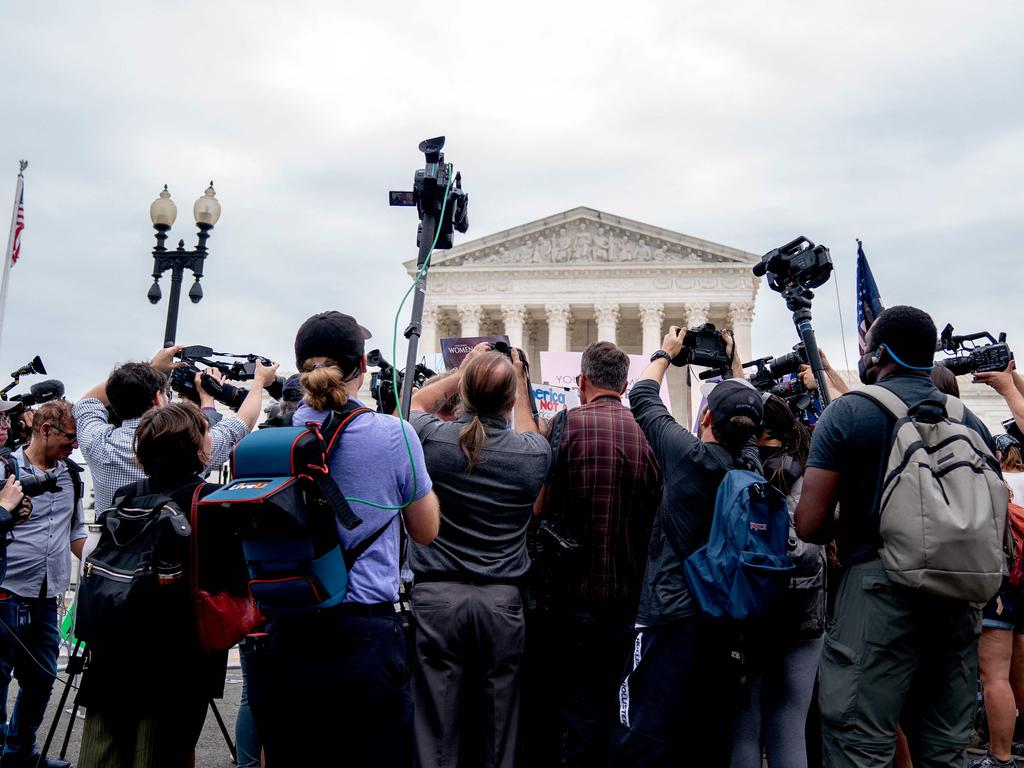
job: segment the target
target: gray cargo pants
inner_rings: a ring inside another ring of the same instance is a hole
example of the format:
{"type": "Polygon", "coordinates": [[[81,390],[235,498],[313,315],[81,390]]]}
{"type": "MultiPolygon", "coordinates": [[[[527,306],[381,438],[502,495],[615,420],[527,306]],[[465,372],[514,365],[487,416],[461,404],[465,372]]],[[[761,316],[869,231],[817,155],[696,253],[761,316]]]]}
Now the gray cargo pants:
{"type": "Polygon", "coordinates": [[[448,582],[417,583],[412,592],[412,609],[415,621],[415,660],[412,681],[416,765],[420,768],[439,766],[479,766],[483,768],[513,768],[518,732],[521,678],[520,669],[525,643],[525,625],[520,589],[514,585],[476,585],[448,582]],[[475,754],[460,754],[460,747],[471,743],[475,754]],[[462,716],[468,712],[473,723],[462,723],[462,716]]]}
{"type": "Polygon", "coordinates": [[[879,560],[851,566],[843,576],[835,606],[835,620],[826,635],[820,670],[820,707],[822,715],[824,763],[826,767],[886,768],[893,759],[897,724],[901,722],[908,736],[915,768],[962,766],[976,703],[978,637],[981,629],[981,606],[919,594],[891,583],[879,560]]]}

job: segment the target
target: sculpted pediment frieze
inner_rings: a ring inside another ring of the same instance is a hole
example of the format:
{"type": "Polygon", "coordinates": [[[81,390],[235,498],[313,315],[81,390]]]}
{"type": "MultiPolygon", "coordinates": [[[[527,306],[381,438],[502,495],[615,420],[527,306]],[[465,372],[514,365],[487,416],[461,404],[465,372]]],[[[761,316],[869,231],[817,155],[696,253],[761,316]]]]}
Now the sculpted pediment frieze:
{"type": "Polygon", "coordinates": [[[553,267],[583,265],[695,265],[748,266],[756,259],[754,255],[655,227],[607,215],[591,209],[581,208],[567,213],[460,245],[443,255],[435,254],[434,267],[440,269],[483,266],[553,267]]]}

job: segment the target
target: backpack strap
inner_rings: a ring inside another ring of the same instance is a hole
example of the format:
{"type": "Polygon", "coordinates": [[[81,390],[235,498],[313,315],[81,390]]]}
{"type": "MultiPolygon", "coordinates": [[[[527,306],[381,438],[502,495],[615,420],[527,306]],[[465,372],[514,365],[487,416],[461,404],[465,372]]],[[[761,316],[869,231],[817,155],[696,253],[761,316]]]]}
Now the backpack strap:
{"type": "Polygon", "coordinates": [[[870,385],[858,390],[852,390],[847,394],[856,394],[871,400],[884,409],[898,421],[907,417],[909,410],[908,405],[897,395],[886,388],[879,385],[870,385]]]}
{"type": "Polygon", "coordinates": [[[351,549],[345,550],[343,554],[347,571],[351,571],[355,563],[391,526],[395,517],[392,517],[382,526],[361,541],[351,549]]]}
{"type": "Polygon", "coordinates": [[[354,406],[350,403],[341,411],[332,412],[322,426],[312,422],[307,423],[307,428],[317,435],[324,448],[324,465],[320,467],[309,467],[310,476],[335,514],[340,524],[348,530],[358,527],[363,521],[354,513],[336,481],[329,473],[327,462],[340,436],[354,419],[362,414],[371,412],[369,408],[361,406],[354,406]]]}
{"type": "Polygon", "coordinates": [[[568,415],[568,409],[564,409],[556,415],[553,423],[549,443],[552,449],[551,460],[549,470],[544,482],[545,486],[550,483],[555,472],[556,465],[558,458],[564,430],[566,426],[568,415]]]}
{"type": "Polygon", "coordinates": [[[64,460],[72,484],[73,492],[73,504],[72,511],[76,510],[79,503],[83,497],[83,485],[81,475],[83,468],[69,458],[64,460]]]}
{"type": "Polygon", "coordinates": [[[190,587],[193,595],[197,595],[199,591],[199,577],[198,518],[198,503],[201,491],[206,484],[205,482],[200,482],[196,487],[193,493],[190,508],[190,516],[191,534],[190,538],[191,550],[190,587]]]}

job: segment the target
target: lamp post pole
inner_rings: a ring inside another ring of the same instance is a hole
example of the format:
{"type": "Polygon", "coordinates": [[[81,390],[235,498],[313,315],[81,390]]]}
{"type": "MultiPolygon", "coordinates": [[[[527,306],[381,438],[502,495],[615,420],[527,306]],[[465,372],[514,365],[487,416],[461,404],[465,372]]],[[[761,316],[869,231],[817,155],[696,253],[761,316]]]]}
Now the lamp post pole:
{"type": "Polygon", "coordinates": [[[167,234],[174,222],[177,211],[166,186],[149,208],[157,243],[153,250],[154,267],[153,274],[154,281],[147,295],[152,304],[158,303],[162,296],[158,280],[166,270],[171,272],[171,287],[164,336],[164,347],[172,347],[175,343],[182,281],[185,269],[192,270],[195,281],[189,292],[191,303],[197,303],[204,297],[200,281],[203,275],[203,265],[208,252],[206,245],[210,232],[219,219],[221,207],[215,196],[212,180],[204,195],[195,202],[193,209],[198,231],[198,244],[191,252],[185,249],[184,240],[180,240],[175,251],[168,251],[165,245],[167,234]]]}

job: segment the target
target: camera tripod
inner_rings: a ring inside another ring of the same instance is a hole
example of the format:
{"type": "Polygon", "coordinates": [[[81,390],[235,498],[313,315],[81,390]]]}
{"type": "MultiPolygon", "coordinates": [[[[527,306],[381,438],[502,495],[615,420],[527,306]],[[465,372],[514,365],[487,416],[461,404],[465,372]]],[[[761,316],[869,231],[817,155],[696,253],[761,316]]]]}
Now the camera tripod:
{"type": "MultiPolygon", "coordinates": [[[[84,671],[86,664],[86,657],[87,647],[78,653],[84,642],[78,639],[70,655],[66,669],[67,679],[46,738],[40,753],[39,765],[45,760],[59,724],[61,714],[67,703],[71,690],[74,686],[74,679],[84,671]]],[[[209,704],[230,752],[233,762],[237,761],[236,747],[224,721],[213,699],[210,699],[209,704]]],[[[80,705],[76,695],[65,732],[59,757],[65,760],[80,705]]]]}
{"type": "Polygon", "coordinates": [[[798,334],[805,347],[807,358],[818,387],[818,395],[821,402],[822,408],[827,407],[831,401],[828,386],[815,335],[811,322],[812,317],[811,308],[814,295],[812,290],[799,284],[794,284],[782,291],[782,295],[786,302],[787,308],[793,313],[792,318],[798,334]]]}

